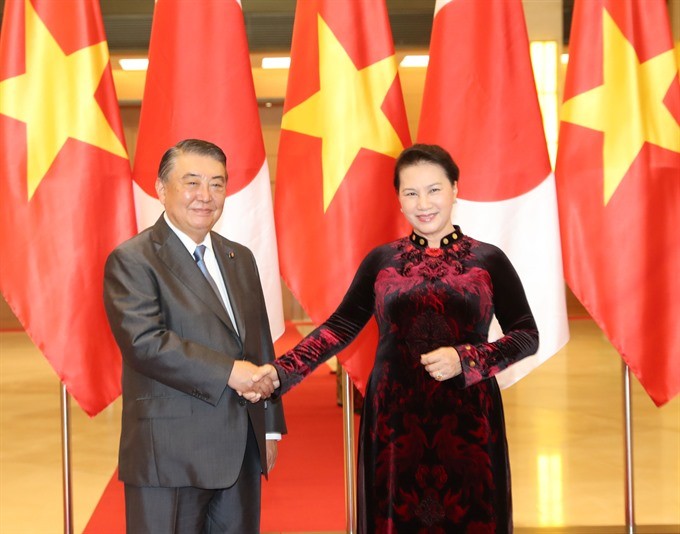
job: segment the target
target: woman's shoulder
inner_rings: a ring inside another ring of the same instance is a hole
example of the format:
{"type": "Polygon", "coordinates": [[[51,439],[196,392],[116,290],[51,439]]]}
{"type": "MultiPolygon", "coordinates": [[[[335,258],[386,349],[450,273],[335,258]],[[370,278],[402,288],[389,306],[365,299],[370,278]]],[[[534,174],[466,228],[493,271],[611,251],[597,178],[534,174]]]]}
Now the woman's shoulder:
{"type": "Polygon", "coordinates": [[[504,251],[498,246],[494,244],[479,240],[469,236],[466,236],[470,244],[470,253],[473,258],[487,269],[493,269],[497,267],[503,268],[512,264],[504,251]]]}
{"type": "Polygon", "coordinates": [[[476,255],[493,255],[500,254],[505,255],[501,248],[491,243],[480,240],[466,234],[465,239],[467,239],[470,244],[470,250],[475,252],[476,255]]]}

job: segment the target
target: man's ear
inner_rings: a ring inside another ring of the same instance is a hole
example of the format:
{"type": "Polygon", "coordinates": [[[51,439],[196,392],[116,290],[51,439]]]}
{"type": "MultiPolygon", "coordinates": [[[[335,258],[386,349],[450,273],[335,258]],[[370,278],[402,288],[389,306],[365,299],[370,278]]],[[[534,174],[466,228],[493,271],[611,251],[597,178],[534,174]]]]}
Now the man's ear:
{"type": "Polygon", "coordinates": [[[160,201],[164,206],[165,202],[165,183],[159,178],[157,178],[155,184],[155,189],[158,197],[160,201]]]}

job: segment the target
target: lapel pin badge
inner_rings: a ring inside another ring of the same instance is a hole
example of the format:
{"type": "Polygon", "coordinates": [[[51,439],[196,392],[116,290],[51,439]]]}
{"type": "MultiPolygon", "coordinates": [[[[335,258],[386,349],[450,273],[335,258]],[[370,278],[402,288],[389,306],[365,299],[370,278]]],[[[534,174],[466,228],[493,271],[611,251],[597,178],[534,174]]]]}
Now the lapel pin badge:
{"type": "Polygon", "coordinates": [[[228,255],[230,259],[234,259],[235,257],[235,253],[233,252],[229,252],[229,255],[228,255]]]}

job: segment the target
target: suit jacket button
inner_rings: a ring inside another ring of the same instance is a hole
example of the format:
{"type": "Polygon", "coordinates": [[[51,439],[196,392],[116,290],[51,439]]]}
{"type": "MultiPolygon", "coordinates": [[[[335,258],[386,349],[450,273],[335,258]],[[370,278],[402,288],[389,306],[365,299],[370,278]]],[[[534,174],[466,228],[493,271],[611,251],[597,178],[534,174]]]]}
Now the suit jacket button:
{"type": "Polygon", "coordinates": [[[242,406],[246,406],[247,402],[245,399],[241,398],[239,400],[239,405],[242,406]]]}

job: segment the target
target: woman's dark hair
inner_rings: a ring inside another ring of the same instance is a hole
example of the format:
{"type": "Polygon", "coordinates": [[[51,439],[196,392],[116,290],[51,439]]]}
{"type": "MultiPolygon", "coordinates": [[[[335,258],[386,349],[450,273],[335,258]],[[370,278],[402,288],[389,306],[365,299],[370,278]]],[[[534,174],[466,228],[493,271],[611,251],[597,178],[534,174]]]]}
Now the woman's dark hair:
{"type": "Polygon", "coordinates": [[[162,182],[167,182],[169,176],[179,155],[185,153],[191,153],[209,157],[221,163],[226,167],[227,157],[220,147],[208,141],[196,139],[186,139],[179,142],[175,145],[167,150],[162,157],[159,165],[158,176],[162,182]]]}
{"type": "Polygon", "coordinates": [[[459,169],[449,153],[444,149],[438,145],[420,144],[415,144],[410,147],[402,151],[396,161],[394,173],[394,186],[396,191],[399,192],[400,182],[400,172],[406,167],[423,163],[427,163],[437,165],[441,167],[451,184],[454,185],[458,182],[459,176],[459,169]]]}

